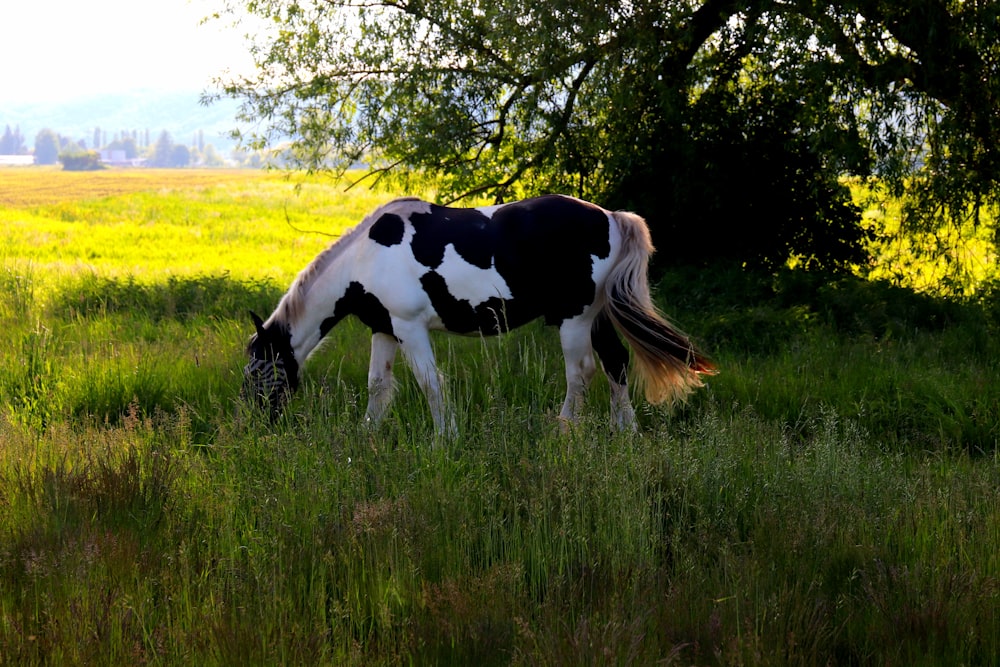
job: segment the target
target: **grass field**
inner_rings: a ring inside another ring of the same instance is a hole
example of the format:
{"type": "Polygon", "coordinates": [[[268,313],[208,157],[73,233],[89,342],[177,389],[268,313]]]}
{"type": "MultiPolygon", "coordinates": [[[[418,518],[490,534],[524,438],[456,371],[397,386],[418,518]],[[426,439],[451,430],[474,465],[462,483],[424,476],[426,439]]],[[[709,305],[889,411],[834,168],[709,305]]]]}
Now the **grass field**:
{"type": "Polygon", "coordinates": [[[362,425],[369,336],[358,323],[344,323],[304,369],[304,385],[283,421],[274,426],[236,409],[249,309],[269,313],[296,271],[337,234],[391,194],[356,190],[319,178],[236,171],[112,171],[83,175],[29,168],[0,172],[0,664],[713,665],[993,665],[1000,655],[1000,308],[986,290],[980,302],[946,301],[878,283],[845,278],[832,282],[793,272],[763,279],[736,272],[671,271],[658,280],[664,307],[713,355],[722,372],[685,406],[666,412],[639,403],[640,435],[609,432],[606,384],[594,382],[583,423],[561,436],[554,418],[563,394],[561,358],[554,332],[536,325],[495,340],[436,338],[437,354],[460,417],[460,437],[436,443],[423,397],[402,367],[396,401],[386,424],[372,431],[362,425]]]}

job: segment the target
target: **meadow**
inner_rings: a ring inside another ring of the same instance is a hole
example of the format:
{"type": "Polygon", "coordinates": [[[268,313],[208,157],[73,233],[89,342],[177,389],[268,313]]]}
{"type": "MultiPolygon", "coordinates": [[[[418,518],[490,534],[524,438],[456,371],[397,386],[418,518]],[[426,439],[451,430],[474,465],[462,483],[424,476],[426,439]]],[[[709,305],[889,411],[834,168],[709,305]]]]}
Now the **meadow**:
{"type": "Polygon", "coordinates": [[[402,366],[397,397],[387,421],[374,430],[363,425],[369,334],[356,322],[343,323],[305,367],[303,388],[282,420],[273,425],[237,405],[250,310],[268,314],[298,270],[338,234],[392,194],[355,188],[321,177],[237,171],[112,171],[81,175],[30,167],[0,171],[0,664],[619,665],[991,665],[1000,662],[1000,312],[996,285],[982,284],[973,298],[945,299],[882,282],[788,271],[765,278],[725,269],[667,271],[656,276],[659,302],[714,358],[722,372],[685,405],[666,411],[637,402],[641,433],[619,435],[608,428],[607,385],[595,380],[582,423],[563,435],[555,420],[565,387],[555,332],[536,324],[496,339],[436,337],[436,350],[460,424],[457,439],[436,439],[423,396],[402,366]]]}

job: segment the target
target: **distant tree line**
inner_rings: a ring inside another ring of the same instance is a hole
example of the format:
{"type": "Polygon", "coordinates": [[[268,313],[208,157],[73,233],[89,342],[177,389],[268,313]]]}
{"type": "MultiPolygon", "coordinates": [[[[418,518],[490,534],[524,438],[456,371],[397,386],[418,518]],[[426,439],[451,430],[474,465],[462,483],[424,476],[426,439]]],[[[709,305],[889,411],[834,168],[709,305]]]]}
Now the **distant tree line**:
{"type": "Polygon", "coordinates": [[[103,166],[102,154],[106,157],[114,155],[115,159],[123,159],[137,165],[156,167],[179,168],[194,166],[217,167],[229,165],[242,166],[259,166],[262,161],[241,152],[235,152],[227,159],[210,143],[206,143],[203,130],[193,134],[190,145],[176,143],[169,132],[162,131],[154,143],[150,141],[150,131],[125,130],[114,132],[109,142],[107,131],[95,126],[89,141],[65,136],[50,128],[43,129],[36,134],[33,149],[29,149],[19,126],[13,129],[8,125],[0,138],[0,155],[34,155],[36,165],[63,164],[64,168],[72,170],[96,169],[103,166]]]}
{"type": "Polygon", "coordinates": [[[24,143],[24,138],[18,126],[12,131],[9,125],[7,125],[3,134],[0,138],[0,155],[23,155],[28,153],[24,143]]]}
{"type": "Polygon", "coordinates": [[[99,169],[106,166],[105,159],[114,160],[122,159],[138,166],[165,168],[206,167],[225,167],[259,168],[267,164],[287,165],[288,161],[284,146],[271,150],[246,151],[237,149],[224,156],[212,143],[206,142],[202,129],[193,134],[189,144],[175,142],[171,134],[163,130],[153,142],[150,130],[120,130],[111,132],[96,126],[88,138],[74,138],[63,135],[50,128],[41,129],[35,136],[33,148],[29,148],[19,127],[11,128],[8,124],[0,138],[0,155],[33,155],[35,164],[42,165],[62,164],[66,170],[84,170],[99,169]]]}

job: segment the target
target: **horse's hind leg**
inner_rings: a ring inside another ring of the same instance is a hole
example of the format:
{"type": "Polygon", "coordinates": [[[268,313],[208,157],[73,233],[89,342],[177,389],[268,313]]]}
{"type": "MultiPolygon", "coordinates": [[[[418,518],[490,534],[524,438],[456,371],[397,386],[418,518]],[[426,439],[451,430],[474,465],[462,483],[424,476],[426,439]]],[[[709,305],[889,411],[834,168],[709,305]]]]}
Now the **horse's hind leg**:
{"type": "Polygon", "coordinates": [[[602,313],[594,322],[591,331],[591,341],[609,381],[611,401],[612,423],[620,430],[637,430],[637,425],[635,413],[629,397],[627,374],[629,359],[628,350],[619,338],[607,316],[602,313]]]}
{"type": "Polygon", "coordinates": [[[390,335],[375,332],[372,337],[370,362],[368,376],[368,403],[366,411],[366,420],[372,423],[378,423],[383,417],[391,402],[394,388],[393,379],[393,366],[398,345],[396,339],[390,335]]]}
{"type": "Polygon", "coordinates": [[[565,423],[573,422],[582,403],[587,385],[596,371],[590,333],[590,321],[582,317],[577,317],[563,322],[559,330],[562,349],[564,356],[567,387],[567,393],[559,417],[565,423]]]}

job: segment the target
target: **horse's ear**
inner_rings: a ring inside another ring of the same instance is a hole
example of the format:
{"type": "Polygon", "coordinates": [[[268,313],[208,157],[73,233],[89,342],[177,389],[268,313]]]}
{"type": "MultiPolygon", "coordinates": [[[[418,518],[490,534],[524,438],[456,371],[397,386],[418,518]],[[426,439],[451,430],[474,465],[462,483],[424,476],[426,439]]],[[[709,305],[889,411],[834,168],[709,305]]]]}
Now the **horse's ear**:
{"type": "Polygon", "coordinates": [[[264,330],[263,327],[264,322],[257,314],[252,311],[249,311],[249,314],[253,323],[254,323],[257,333],[263,333],[264,330]]]}

